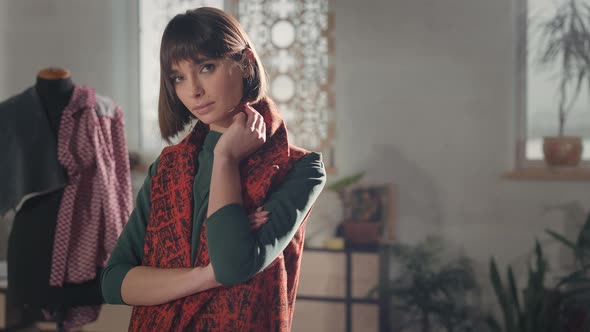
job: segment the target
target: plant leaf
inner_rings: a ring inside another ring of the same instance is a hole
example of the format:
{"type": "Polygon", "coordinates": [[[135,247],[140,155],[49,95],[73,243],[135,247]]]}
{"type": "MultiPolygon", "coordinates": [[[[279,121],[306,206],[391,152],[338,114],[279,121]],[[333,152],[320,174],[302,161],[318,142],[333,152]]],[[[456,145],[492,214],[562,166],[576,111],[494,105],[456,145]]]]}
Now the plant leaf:
{"type": "Polygon", "coordinates": [[[569,240],[562,235],[551,230],[549,229],[544,230],[551,236],[558,241],[565,245],[571,249],[575,251],[577,247],[575,243],[569,240]]]}
{"type": "Polygon", "coordinates": [[[490,276],[495,293],[502,310],[504,318],[505,330],[508,331],[512,331],[516,328],[513,309],[506,292],[504,288],[494,259],[492,257],[490,264],[490,276]]]}
{"type": "Polygon", "coordinates": [[[366,172],[360,172],[353,175],[342,178],[326,187],[328,190],[338,192],[345,189],[349,186],[356,183],[361,180],[364,176],[366,172]]]}

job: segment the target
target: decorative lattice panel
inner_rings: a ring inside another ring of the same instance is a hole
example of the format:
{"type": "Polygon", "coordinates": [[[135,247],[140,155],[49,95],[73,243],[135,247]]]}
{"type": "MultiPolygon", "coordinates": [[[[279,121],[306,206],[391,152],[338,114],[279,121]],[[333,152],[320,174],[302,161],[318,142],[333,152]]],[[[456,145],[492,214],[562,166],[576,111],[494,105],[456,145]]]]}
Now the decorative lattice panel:
{"type": "Polygon", "coordinates": [[[249,35],[270,77],[269,92],[279,107],[289,128],[290,138],[295,144],[308,149],[328,152],[333,134],[333,79],[332,56],[333,51],[332,24],[328,9],[328,0],[238,0],[237,5],[237,17],[249,35]]]}

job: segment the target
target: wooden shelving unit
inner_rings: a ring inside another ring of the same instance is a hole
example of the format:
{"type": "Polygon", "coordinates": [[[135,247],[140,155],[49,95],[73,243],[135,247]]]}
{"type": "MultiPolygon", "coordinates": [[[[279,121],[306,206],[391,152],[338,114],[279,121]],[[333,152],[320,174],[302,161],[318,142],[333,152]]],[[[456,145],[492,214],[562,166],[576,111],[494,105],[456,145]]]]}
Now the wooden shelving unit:
{"type": "Polygon", "coordinates": [[[358,253],[367,253],[374,254],[379,256],[379,264],[378,268],[379,278],[379,284],[383,285],[387,282],[389,275],[389,250],[387,250],[387,245],[381,245],[370,248],[357,248],[333,249],[306,247],[303,252],[315,252],[332,253],[338,255],[345,255],[345,264],[344,268],[345,276],[345,294],[343,297],[329,296],[319,296],[311,294],[297,294],[297,300],[310,301],[331,302],[344,303],[345,307],[345,332],[352,332],[352,318],[353,320],[352,307],[353,304],[372,304],[378,306],[379,327],[378,331],[388,331],[388,324],[389,310],[388,301],[382,298],[373,299],[369,298],[355,297],[352,295],[353,273],[352,255],[358,253]]]}

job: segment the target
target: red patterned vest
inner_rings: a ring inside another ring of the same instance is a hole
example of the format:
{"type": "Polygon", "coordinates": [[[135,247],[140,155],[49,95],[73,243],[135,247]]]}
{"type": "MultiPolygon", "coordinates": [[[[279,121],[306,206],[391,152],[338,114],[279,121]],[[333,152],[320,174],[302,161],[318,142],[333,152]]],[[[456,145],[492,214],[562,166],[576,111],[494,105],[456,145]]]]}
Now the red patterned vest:
{"type": "MultiPolygon", "coordinates": [[[[290,331],[304,239],[305,219],[285,250],[269,266],[249,280],[239,285],[219,287],[157,306],[136,306],[133,310],[129,330],[146,332],[163,331],[290,331]]],[[[179,144],[165,148],[161,154],[156,174],[151,180],[151,210],[145,238],[143,265],[161,268],[183,268],[191,266],[191,243],[193,208],[193,181],[196,174],[198,152],[209,130],[207,126],[199,122],[191,133],[179,144]]],[[[269,192],[282,183],[287,173],[298,160],[309,152],[289,145],[286,128],[280,115],[271,100],[265,100],[252,106],[264,117],[267,128],[267,141],[261,148],[240,164],[244,206],[248,215],[263,204],[269,192]]],[[[209,262],[205,224],[203,222],[195,266],[206,266],[209,262]]]]}

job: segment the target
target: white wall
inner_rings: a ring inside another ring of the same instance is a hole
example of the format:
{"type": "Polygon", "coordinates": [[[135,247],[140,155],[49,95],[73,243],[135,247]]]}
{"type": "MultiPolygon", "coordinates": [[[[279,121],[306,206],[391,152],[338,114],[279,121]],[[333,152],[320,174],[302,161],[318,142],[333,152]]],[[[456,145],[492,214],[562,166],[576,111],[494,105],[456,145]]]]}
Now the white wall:
{"type": "Polygon", "coordinates": [[[547,226],[560,231],[570,229],[561,212],[544,213],[544,206],[573,201],[581,202],[586,210],[590,209],[590,188],[587,182],[522,182],[503,179],[501,175],[513,166],[516,109],[515,92],[515,31],[510,0],[423,0],[403,1],[377,0],[366,2],[351,0],[332,1],[335,14],[337,147],[336,156],[340,176],[367,169],[372,182],[389,181],[398,185],[398,234],[401,241],[416,241],[428,233],[441,234],[455,244],[461,246],[486,269],[489,257],[495,255],[502,263],[514,261],[533,246],[535,237],[546,238],[543,231],[547,226]]]}

